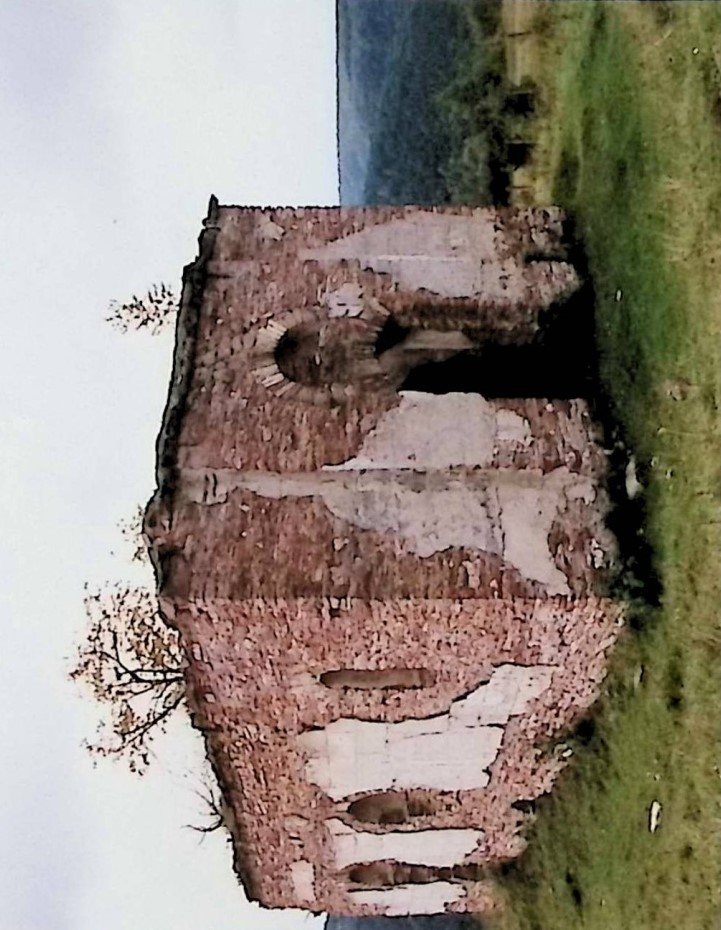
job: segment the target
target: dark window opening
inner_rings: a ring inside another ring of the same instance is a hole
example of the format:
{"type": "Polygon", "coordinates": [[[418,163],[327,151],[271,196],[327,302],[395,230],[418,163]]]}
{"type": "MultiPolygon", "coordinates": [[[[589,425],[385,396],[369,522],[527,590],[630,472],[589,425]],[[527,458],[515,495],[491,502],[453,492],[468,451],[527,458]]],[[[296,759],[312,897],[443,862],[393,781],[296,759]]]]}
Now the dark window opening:
{"type": "Polygon", "coordinates": [[[512,91],[506,97],[504,104],[505,111],[511,115],[523,117],[532,115],[536,107],[536,96],[533,90],[522,90],[520,91],[512,91]]]}
{"type": "Polygon", "coordinates": [[[431,686],[435,683],[435,674],[429,670],[421,669],[395,668],[396,669],[362,670],[344,669],[325,672],[320,677],[320,682],[327,687],[369,690],[374,689],[410,689],[425,688],[431,686]]]}
{"type": "Polygon", "coordinates": [[[524,814],[534,814],[536,810],[536,803],[534,800],[524,799],[520,799],[511,803],[512,808],[524,814]]]}
{"type": "Polygon", "coordinates": [[[481,864],[471,863],[447,867],[430,866],[389,861],[382,861],[349,867],[346,873],[347,881],[353,885],[376,888],[385,888],[403,884],[423,884],[441,881],[480,881],[487,877],[487,871],[481,864]]]}
{"type": "Polygon", "coordinates": [[[525,166],[530,162],[533,150],[533,144],[525,141],[515,141],[509,143],[507,147],[507,164],[513,169],[519,168],[525,166]]]}
{"type": "Polygon", "coordinates": [[[389,315],[383,325],[377,337],[374,349],[374,353],[376,357],[393,348],[403,342],[410,332],[410,329],[401,325],[394,316],[389,315]]]}
{"type": "Polygon", "coordinates": [[[320,324],[315,322],[298,325],[289,330],[281,337],[275,350],[275,361],[280,371],[288,380],[312,387],[327,387],[335,383],[353,383],[363,376],[363,361],[373,358],[373,344],[369,342],[368,329],[362,321],[351,319],[339,319],[320,324]]]}
{"type": "Polygon", "coordinates": [[[437,813],[440,805],[429,796],[417,791],[390,791],[388,792],[378,792],[359,799],[351,803],[348,808],[348,814],[356,820],[363,823],[373,823],[381,825],[402,824],[419,817],[431,816],[437,813]]]}

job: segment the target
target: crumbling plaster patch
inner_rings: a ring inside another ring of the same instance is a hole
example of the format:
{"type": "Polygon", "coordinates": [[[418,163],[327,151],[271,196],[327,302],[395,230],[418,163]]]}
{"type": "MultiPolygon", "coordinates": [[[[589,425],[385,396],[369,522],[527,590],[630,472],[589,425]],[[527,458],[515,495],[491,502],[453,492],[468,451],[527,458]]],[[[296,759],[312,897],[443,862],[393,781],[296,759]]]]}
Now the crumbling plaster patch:
{"type": "Polygon", "coordinates": [[[460,393],[433,395],[417,392],[403,392],[398,406],[385,414],[366,437],[357,456],[337,465],[324,466],[320,473],[285,474],[223,471],[186,473],[187,492],[193,500],[210,503],[226,499],[229,491],[240,487],[269,498],[319,496],[333,515],[359,528],[400,536],[410,551],[424,558],[453,547],[463,547],[501,556],[527,578],[546,585],[550,594],[569,594],[568,579],[556,565],[548,542],[552,525],[570,501],[580,498],[591,504],[596,496],[593,482],[561,467],[546,475],[509,469],[482,470],[491,464],[499,442],[530,443],[529,422],[511,410],[496,407],[479,395],[460,393]],[[453,474],[452,468],[474,468],[470,474],[453,474]]]}
{"type": "Polygon", "coordinates": [[[389,275],[401,289],[412,292],[424,289],[445,298],[459,298],[483,295],[484,299],[506,301],[523,297],[532,276],[539,299],[545,304],[578,286],[578,275],[570,264],[556,261],[542,262],[547,274],[539,276],[517,257],[502,257],[507,251],[505,236],[497,228],[493,217],[486,211],[478,211],[468,216],[428,211],[418,211],[410,216],[371,226],[318,247],[299,251],[300,260],[335,263],[341,260],[357,260],[361,267],[389,275]]]}
{"type": "Polygon", "coordinates": [[[490,488],[469,488],[460,481],[449,487],[433,489],[407,487],[399,482],[381,482],[370,492],[339,492],[338,486],[326,490],[321,496],[332,515],[360,528],[399,536],[404,539],[409,550],[424,558],[454,546],[478,549],[488,553],[501,554],[503,547],[501,523],[502,515],[498,510],[496,497],[490,488]]]}
{"type": "Polygon", "coordinates": [[[452,393],[436,395],[419,392],[401,392],[399,405],[382,416],[377,425],[365,438],[357,456],[341,464],[324,466],[324,471],[350,471],[362,469],[390,469],[395,468],[442,469],[455,466],[484,466],[492,461],[497,440],[497,419],[495,407],[478,394],[452,393]]]}
{"type": "Polygon", "coordinates": [[[469,790],[485,787],[489,780],[488,771],[500,749],[505,725],[510,717],[522,713],[530,701],[541,694],[550,684],[553,669],[543,666],[527,667],[512,665],[502,665],[494,669],[491,679],[464,698],[452,703],[447,713],[426,719],[413,719],[395,723],[370,722],[341,717],[323,729],[307,731],[298,737],[299,744],[307,756],[306,777],[336,801],[359,793],[392,789],[421,788],[444,790],[469,790]]]}
{"type": "Polygon", "coordinates": [[[305,860],[298,860],[290,864],[290,873],[292,885],[298,901],[306,903],[314,902],[316,897],[315,886],[315,873],[314,866],[309,862],[305,860]]]}
{"type": "Polygon", "coordinates": [[[413,914],[433,914],[446,912],[448,906],[465,898],[466,892],[462,885],[448,882],[434,882],[426,884],[402,885],[387,889],[354,891],[350,891],[348,895],[355,905],[364,905],[380,907],[384,915],[392,917],[413,914]]]}
{"type": "Polygon", "coordinates": [[[524,446],[528,446],[532,439],[531,429],[528,420],[513,411],[501,408],[496,412],[496,437],[498,441],[519,443],[524,446]]]}
{"type": "Polygon", "coordinates": [[[259,239],[265,242],[269,241],[276,242],[281,240],[285,232],[284,228],[280,225],[275,223],[267,214],[263,213],[257,217],[256,233],[259,239]]]}
{"type": "Polygon", "coordinates": [[[569,594],[570,590],[567,577],[555,564],[548,540],[553,522],[564,510],[568,501],[580,493],[590,503],[595,492],[591,481],[570,474],[566,468],[560,468],[546,476],[530,475],[510,470],[485,473],[483,484],[465,480],[448,481],[449,487],[415,489],[399,482],[382,482],[369,493],[335,486],[326,488],[320,496],[333,515],[361,528],[401,536],[411,552],[425,558],[452,547],[462,547],[499,555],[529,579],[546,585],[550,594],[569,594]]]}
{"type": "Polygon", "coordinates": [[[331,819],[325,824],[332,836],[336,866],[340,869],[356,864],[386,860],[440,867],[448,867],[460,864],[475,850],[483,835],[482,831],[467,828],[455,829],[436,829],[411,832],[397,832],[375,833],[356,831],[338,819],[331,819]]]}
{"type": "Polygon", "coordinates": [[[423,473],[422,467],[418,470],[385,468],[282,474],[265,472],[203,471],[184,473],[184,490],[194,502],[211,503],[225,500],[232,489],[245,489],[266,498],[319,497],[333,515],[356,527],[401,537],[410,551],[424,558],[453,547],[462,547],[500,556],[527,578],[545,584],[550,594],[570,594],[568,579],[555,563],[549,542],[550,527],[571,501],[581,499],[592,504],[596,493],[592,479],[578,476],[563,466],[545,475],[510,469],[478,469],[464,475],[434,470],[423,473]]]}
{"type": "Polygon", "coordinates": [[[549,543],[549,535],[554,522],[572,500],[582,499],[589,504],[594,501],[596,492],[592,481],[572,474],[566,468],[559,468],[542,479],[537,485],[524,485],[519,482],[498,482],[495,487],[503,534],[502,552],[504,559],[517,568],[525,577],[544,583],[551,594],[570,594],[567,576],[555,565],[549,543]]]}

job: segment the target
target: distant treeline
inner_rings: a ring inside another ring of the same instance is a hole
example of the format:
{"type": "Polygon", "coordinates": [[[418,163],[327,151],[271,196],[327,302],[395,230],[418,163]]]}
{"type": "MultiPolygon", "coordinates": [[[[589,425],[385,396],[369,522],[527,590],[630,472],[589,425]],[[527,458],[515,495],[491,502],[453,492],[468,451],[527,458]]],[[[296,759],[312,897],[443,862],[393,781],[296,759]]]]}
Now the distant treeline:
{"type": "Polygon", "coordinates": [[[338,146],[341,204],[403,203],[440,204],[452,201],[498,202],[504,199],[508,181],[503,47],[499,37],[501,0],[338,0],[338,146]]]}

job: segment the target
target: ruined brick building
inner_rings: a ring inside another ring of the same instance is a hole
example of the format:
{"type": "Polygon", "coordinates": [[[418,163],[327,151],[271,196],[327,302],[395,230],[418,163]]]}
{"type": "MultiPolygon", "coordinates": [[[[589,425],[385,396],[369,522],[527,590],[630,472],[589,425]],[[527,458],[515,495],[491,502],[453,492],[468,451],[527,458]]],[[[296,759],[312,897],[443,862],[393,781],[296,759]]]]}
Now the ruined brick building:
{"type": "Polygon", "coordinates": [[[157,490],[144,524],[158,574],[161,611],[183,636],[188,656],[188,700],[194,724],[202,730],[220,786],[238,874],[250,897],[272,907],[296,906],[338,914],[394,914],[483,910],[493,899],[487,868],[519,853],[527,803],[548,790],[564,761],[553,741],[577,721],[595,697],[618,626],[617,608],[598,594],[598,579],[614,553],[605,527],[604,456],[583,399],[517,395],[508,384],[527,384],[523,348],[535,345],[545,326],[571,312],[579,280],[566,255],[561,214],[558,210],[373,208],[263,209],[219,206],[212,200],[197,259],[185,272],[171,388],[158,447],[157,490]],[[464,382],[478,373],[480,389],[464,382]]]}

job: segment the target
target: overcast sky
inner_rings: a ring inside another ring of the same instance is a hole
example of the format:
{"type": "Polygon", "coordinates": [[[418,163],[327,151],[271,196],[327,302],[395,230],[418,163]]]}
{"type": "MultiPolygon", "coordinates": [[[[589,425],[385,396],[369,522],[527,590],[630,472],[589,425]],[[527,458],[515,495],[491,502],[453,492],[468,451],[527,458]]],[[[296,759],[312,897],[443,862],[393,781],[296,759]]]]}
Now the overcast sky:
{"type": "Polygon", "coordinates": [[[202,807],[195,795],[203,753],[182,720],[157,747],[159,759],[142,781],[115,766],[92,768],[79,743],[93,728],[94,711],[65,679],[70,657],[83,628],[83,583],[134,577],[116,527],[153,491],[154,443],[167,390],[172,344],[171,336],[118,335],[103,321],[110,299],[123,299],[161,279],[178,285],[182,266],[192,259],[210,193],[237,204],[331,204],[337,202],[335,155],[334,1],[322,0],[4,0],[0,5],[0,299],[2,303],[0,547],[2,630],[0,681],[4,711],[0,717],[0,930],[309,930],[320,922],[298,912],[264,912],[246,903],[232,873],[229,850],[220,834],[200,839],[182,824],[202,821],[202,807]]]}

